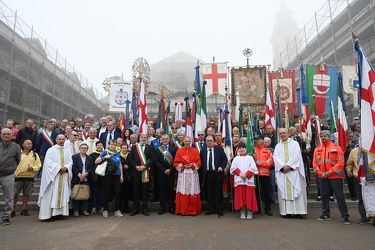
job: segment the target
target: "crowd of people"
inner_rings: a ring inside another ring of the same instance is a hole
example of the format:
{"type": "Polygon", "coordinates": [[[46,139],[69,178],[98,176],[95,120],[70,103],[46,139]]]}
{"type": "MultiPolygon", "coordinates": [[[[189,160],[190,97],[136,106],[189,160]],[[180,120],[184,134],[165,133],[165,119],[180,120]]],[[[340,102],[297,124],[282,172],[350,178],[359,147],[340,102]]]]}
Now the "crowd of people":
{"type": "Polygon", "coordinates": [[[149,121],[147,132],[140,134],[136,123],[129,118],[128,130],[121,131],[116,120],[109,116],[100,118],[99,123],[91,113],[83,119],[74,116],[71,120],[64,119],[59,123],[55,118],[42,122],[39,129],[30,118],[26,121],[25,126],[16,128],[12,119],[7,120],[5,128],[1,125],[0,160],[0,183],[5,201],[4,214],[2,218],[3,225],[9,225],[11,217],[16,216],[16,206],[19,194],[23,194],[21,215],[26,216],[30,214],[27,208],[29,197],[33,194],[35,177],[41,177],[41,182],[38,200],[40,220],[46,221],[61,220],[71,212],[74,217],[91,215],[101,213],[104,218],[109,216],[109,203],[114,202],[114,216],[123,217],[124,212],[134,216],[141,213],[148,217],[149,192],[153,193],[152,199],[160,203],[159,215],[166,213],[195,216],[202,212],[202,199],[207,200],[207,210],[204,215],[215,214],[219,217],[223,216],[223,201],[228,195],[228,190],[232,190],[234,211],[239,211],[241,219],[252,219],[254,214],[264,213],[272,217],[271,205],[275,200],[276,191],[280,215],[286,218],[303,218],[307,213],[307,186],[310,181],[310,169],[314,169],[317,179],[318,194],[316,199],[322,202],[322,214],[317,220],[330,220],[329,202],[334,201],[333,192],[336,197],[339,211],[344,224],[350,224],[349,216],[343,190],[343,176],[347,180],[352,200],[357,200],[360,217],[357,223],[364,224],[372,221],[367,217],[361,193],[361,186],[357,179],[358,163],[358,142],[360,134],[359,118],[355,118],[351,129],[348,133],[349,140],[344,153],[338,145],[334,134],[330,135],[330,122],[325,126],[321,125],[320,134],[315,135],[316,123],[312,120],[312,136],[302,132],[300,122],[296,119],[293,127],[279,129],[277,142],[274,128],[270,125],[265,126],[264,112],[260,111],[254,128],[249,128],[244,116],[244,126],[240,129],[238,121],[232,119],[232,153],[229,157],[224,150],[223,138],[218,125],[217,118],[211,116],[207,124],[207,130],[197,132],[198,140],[185,135],[185,125],[183,120],[169,117],[167,126],[170,133],[165,134],[163,129],[156,127],[157,117],[149,121]],[[78,200],[70,199],[71,191],[75,185],[88,185],[91,193],[90,199],[78,200]],[[254,143],[254,155],[247,155],[246,133],[253,133],[254,143]],[[111,171],[107,168],[103,177],[95,170],[104,163],[115,165],[115,171],[111,171]],[[132,210],[128,207],[132,200],[132,210]]]}

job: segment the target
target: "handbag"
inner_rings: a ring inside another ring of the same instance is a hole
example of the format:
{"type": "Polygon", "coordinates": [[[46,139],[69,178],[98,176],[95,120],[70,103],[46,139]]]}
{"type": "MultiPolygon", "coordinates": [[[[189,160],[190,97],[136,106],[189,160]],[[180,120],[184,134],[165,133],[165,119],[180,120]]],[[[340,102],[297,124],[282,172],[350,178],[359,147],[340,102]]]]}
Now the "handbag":
{"type": "Polygon", "coordinates": [[[118,167],[115,163],[111,158],[106,159],[107,163],[108,162],[107,166],[106,171],[107,174],[111,175],[118,171],[118,167]]]}
{"type": "Polygon", "coordinates": [[[99,164],[96,168],[95,173],[100,176],[105,176],[105,174],[108,162],[106,161],[102,162],[104,163],[99,164]]]}
{"type": "Polygon", "coordinates": [[[90,196],[90,189],[88,185],[82,184],[75,184],[71,192],[71,199],[76,200],[88,200],[90,196]]]}

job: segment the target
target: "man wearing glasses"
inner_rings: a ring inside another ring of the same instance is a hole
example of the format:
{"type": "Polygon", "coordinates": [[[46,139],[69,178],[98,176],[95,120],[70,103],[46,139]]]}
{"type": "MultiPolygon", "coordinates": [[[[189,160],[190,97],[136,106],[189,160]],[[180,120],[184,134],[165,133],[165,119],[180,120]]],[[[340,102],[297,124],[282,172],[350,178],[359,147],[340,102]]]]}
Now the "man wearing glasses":
{"type": "Polygon", "coordinates": [[[170,142],[174,142],[173,143],[177,141],[178,141],[177,132],[178,128],[176,124],[174,122],[171,127],[171,131],[169,137],[170,135],[170,142]]]}
{"type": "Polygon", "coordinates": [[[11,130],[7,128],[3,128],[1,132],[1,136],[2,142],[0,142],[0,156],[1,154],[0,163],[0,184],[2,188],[3,196],[5,201],[4,214],[2,220],[3,225],[9,225],[11,220],[9,220],[12,210],[13,206],[14,186],[14,172],[21,159],[21,149],[19,145],[11,141],[13,134],[11,130]]]}
{"type": "Polygon", "coordinates": [[[64,148],[70,150],[71,154],[73,155],[79,153],[79,146],[77,142],[78,136],[79,136],[77,132],[76,131],[72,131],[69,136],[69,140],[66,140],[64,144],[64,148]]]}
{"type": "Polygon", "coordinates": [[[205,146],[206,148],[205,137],[204,131],[200,130],[200,132],[199,130],[197,134],[198,136],[198,141],[193,144],[193,147],[197,149],[200,154],[201,149],[202,150],[205,146]]]}

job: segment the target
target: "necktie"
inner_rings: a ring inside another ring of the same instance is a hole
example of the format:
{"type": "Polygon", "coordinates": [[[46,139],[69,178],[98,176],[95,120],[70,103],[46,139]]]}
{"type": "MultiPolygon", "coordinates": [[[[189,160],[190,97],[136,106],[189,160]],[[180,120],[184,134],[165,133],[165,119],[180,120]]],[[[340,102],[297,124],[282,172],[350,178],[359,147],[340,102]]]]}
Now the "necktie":
{"type": "Polygon", "coordinates": [[[112,140],[113,139],[112,134],[112,130],[110,133],[109,140],[112,140]]]}
{"type": "Polygon", "coordinates": [[[202,149],[203,147],[203,142],[200,142],[200,145],[202,149]]]}
{"type": "Polygon", "coordinates": [[[212,149],[209,149],[209,157],[208,161],[209,167],[209,171],[212,171],[213,170],[212,165],[212,149]]]}

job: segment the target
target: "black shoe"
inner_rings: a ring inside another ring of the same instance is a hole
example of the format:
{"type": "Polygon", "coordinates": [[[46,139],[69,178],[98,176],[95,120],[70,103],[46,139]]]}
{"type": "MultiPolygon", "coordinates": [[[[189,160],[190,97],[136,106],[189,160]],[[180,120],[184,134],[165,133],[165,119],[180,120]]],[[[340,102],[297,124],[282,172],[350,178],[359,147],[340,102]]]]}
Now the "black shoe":
{"type": "Polygon", "coordinates": [[[147,208],[145,208],[143,209],[143,213],[145,216],[149,216],[150,214],[147,208]]]}
{"type": "Polygon", "coordinates": [[[175,212],[174,208],[169,208],[169,213],[171,214],[175,214],[175,212]]]}
{"type": "Polygon", "coordinates": [[[217,213],[219,218],[222,216],[223,216],[223,212],[221,211],[220,211],[217,213]]]}
{"type": "Polygon", "coordinates": [[[290,214],[286,214],[288,215],[282,215],[283,218],[288,218],[286,219],[292,218],[292,215],[290,214]]]}
{"type": "Polygon", "coordinates": [[[298,214],[295,216],[297,219],[302,219],[302,215],[298,214]]]}
{"type": "Polygon", "coordinates": [[[122,212],[127,214],[128,212],[129,214],[129,208],[124,208],[123,207],[122,212]]]}
{"type": "Polygon", "coordinates": [[[15,211],[12,211],[10,217],[12,218],[16,216],[16,215],[15,211]]]}
{"type": "Polygon", "coordinates": [[[162,215],[162,214],[166,213],[166,209],[164,208],[163,208],[159,210],[158,215],[162,215]]]}
{"type": "Polygon", "coordinates": [[[316,201],[321,201],[321,196],[318,196],[316,199],[316,201]]]}
{"type": "Polygon", "coordinates": [[[253,215],[260,215],[261,213],[261,211],[256,211],[258,212],[253,212],[253,215]]]}
{"type": "Polygon", "coordinates": [[[270,216],[273,216],[273,214],[270,209],[266,209],[265,211],[265,215],[266,214],[270,216]]]}
{"type": "Polygon", "coordinates": [[[139,209],[135,209],[134,211],[130,213],[130,216],[134,216],[140,213],[139,209]]]}
{"type": "Polygon", "coordinates": [[[205,215],[210,215],[215,213],[213,212],[209,210],[209,211],[206,212],[205,215]]]}

